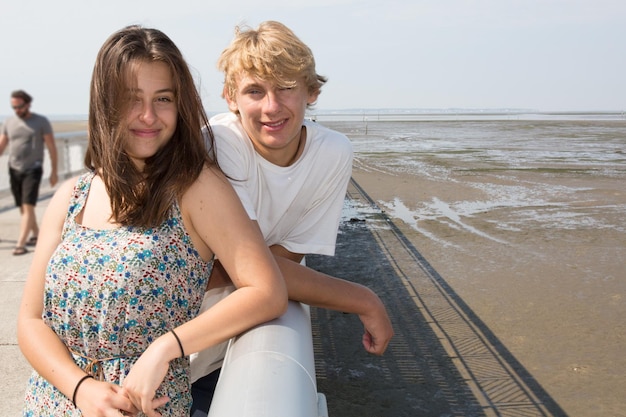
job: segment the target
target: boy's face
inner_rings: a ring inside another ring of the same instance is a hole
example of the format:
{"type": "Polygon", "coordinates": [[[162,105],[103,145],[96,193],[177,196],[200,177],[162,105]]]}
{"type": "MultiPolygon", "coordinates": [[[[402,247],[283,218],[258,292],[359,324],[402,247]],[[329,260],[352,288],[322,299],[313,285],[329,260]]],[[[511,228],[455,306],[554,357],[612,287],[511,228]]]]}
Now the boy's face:
{"type": "Polygon", "coordinates": [[[282,165],[291,160],[297,150],[305,113],[308,104],[314,103],[317,98],[317,94],[310,94],[305,85],[304,78],[298,79],[295,88],[279,88],[272,82],[245,75],[239,77],[237,81],[237,88],[234,98],[226,96],[230,110],[239,114],[243,126],[258,153],[266,159],[278,165],[282,165]]]}

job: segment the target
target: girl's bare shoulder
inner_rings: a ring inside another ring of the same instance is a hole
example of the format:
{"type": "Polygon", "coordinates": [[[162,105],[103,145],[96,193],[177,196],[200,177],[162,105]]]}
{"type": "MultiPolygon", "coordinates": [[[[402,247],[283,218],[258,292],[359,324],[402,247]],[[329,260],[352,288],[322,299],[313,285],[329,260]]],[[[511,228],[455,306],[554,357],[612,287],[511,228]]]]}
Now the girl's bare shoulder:
{"type": "Polygon", "coordinates": [[[51,201],[51,205],[58,203],[61,204],[65,203],[66,205],[69,201],[73,193],[78,180],[79,176],[75,176],[68,179],[62,182],[59,187],[55,192],[53,196],[51,201]]]}
{"type": "Polygon", "coordinates": [[[231,188],[229,181],[218,167],[213,165],[206,165],[196,180],[185,193],[185,195],[190,195],[205,194],[209,192],[222,192],[224,188],[228,189],[231,188]]]}

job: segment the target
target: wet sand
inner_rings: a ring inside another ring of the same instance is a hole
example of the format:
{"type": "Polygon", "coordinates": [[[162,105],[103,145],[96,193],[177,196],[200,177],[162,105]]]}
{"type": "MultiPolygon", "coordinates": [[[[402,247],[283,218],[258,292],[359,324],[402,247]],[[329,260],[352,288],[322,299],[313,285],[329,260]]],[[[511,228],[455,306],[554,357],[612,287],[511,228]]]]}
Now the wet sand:
{"type": "MultiPolygon", "coordinates": [[[[483,355],[496,351],[498,365],[482,366],[470,364],[471,351],[463,350],[463,337],[454,339],[454,329],[431,339],[426,350],[409,349],[404,361],[418,363],[427,355],[437,358],[438,366],[428,367],[451,375],[458,371],[461,378],[407,379],[400,374],[389,376],[383,372],[367,378],[370,370],[398,360],[397,346],[391,346],[386,359],[368,358],[355,345],[355,336],[348,328],[333,333],[335,346],[351,345],[333,356],[327,348],[319,347],[325,357],[318,376],[321,391],[326,390],[331,417],[352,416],[527,415],[626,416],[626,410],[626,359],[623,353],[626,340],[626,234],[624,230],[598,228],[592,223],[574,222],[572,227],[551,227],[544,222],[517,227],[520,208],[503,207],[459,219],[453,214],[419,221],[419,233],[405,216],[389,219],[435,271],[448,300],[456,300],[457,324],[471,322],[483,355]],[[517,386],[515,395],[505,394],[511,384],[517,386]],[[509,373],[509,378],[493,378],[494,374],[509,373]],[[440,380],[448,381],[443,388],[437,386],[440,380]],[[352,389],[352,396],[341,393],[352,389]]],[[[434,198],[442,202],[481,200],[479,183],[550,182],[580,189],[570,202],[568,212],[577,211],[581,218],[610,216],[609,224],[626,225],[626,213],[614,207],[626,207],[626,191],[623,178],[527,171],[510,171],[496,175],[468,169],[454,171],[454,181],[443,181],[375,170],[356,164],[353,174],[355,180],[382,211],[399,197],[408,211],[434,198]]],[[[334,261],[317,259],[315,266],[332,274],[334,270],[379,289],[400,332],[405,332],[406,314],[413,314],[416,322],[422,322],[424,339],[432,331],[441,331],[446,318],[436,319],[437,300],[428,300],[428,282],[420,278],[420,268],[408,273],[400,267],[377,280],[345,263],[387,263],[382,254],[355,261],[353,251],[363,251],[354,240],[343,243],[334,261]],[[397,285],[391,290],[380,286],[379,279],[394,280],[406,274],[404,287],[397,285]],[[404,309],[413,303],[420,307],[411,313],[404,309]]],[[[338,318],[317,310],[315,318],[330,326],[338,318]]],[[[377,222],[360,213],[370,231],[378,229],[377,222]]],[[[372,247],[392,246],[387,239],[380,239],[372,247]]],[[[420,336],[413,336],[407,346],[420,343],[420,336]]],[[[402,333],[396,342],[402,344],[408,335],[402,333]]],[[[326,331],[318,329],[318,339],[323,340],[326,331]]],[[[554,195],[556,211],[560,196],[554,195]]],[[[358,328],[358,320],[350,323],[358,328]]]]}

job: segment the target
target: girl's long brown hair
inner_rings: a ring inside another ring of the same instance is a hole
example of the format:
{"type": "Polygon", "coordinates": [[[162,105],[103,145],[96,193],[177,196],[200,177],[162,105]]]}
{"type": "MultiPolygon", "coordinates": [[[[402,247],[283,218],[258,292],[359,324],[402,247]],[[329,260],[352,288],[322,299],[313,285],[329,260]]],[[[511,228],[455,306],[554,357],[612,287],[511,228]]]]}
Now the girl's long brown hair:
{"type": "Polygon", "coordinates": [[[123,226],[156,227],[166,220],[173,203],[197,178],[205,165],[215,163],[213,135],[197,89],[188,66],[176,45],[162,31],[136,26],[129,26],[111,35],[99,51],[94,68],[91,82],[88,127],[89,142],[85,158],[86,167],[97,172],[102,178],[112,201],[112,219],[123,226]],[[167,144],[154,155],[146,160],[144,170],[140,172],[123,150],[127,131],[125,116],[129,110],[131,102],[130,90],[136,85],[136,63],[163,62],[169,67],[173,78],[178,114],[176,130],[167,144]],[[202,133],[203,127],[208,138],[209,152],[205,145],[202,133]]]}

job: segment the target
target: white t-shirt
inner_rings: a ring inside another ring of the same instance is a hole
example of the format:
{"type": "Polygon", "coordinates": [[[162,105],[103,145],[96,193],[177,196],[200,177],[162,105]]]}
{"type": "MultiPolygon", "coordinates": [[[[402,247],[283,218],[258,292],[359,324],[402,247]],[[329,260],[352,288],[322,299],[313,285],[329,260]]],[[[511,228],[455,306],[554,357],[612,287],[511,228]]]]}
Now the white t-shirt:
{"type": "Polygon", "coordinates": [[[304,150],[298,160],[288,167],[277,166],[265,159],[257,153],[235,113],[224,113],[213,117],[210,122],[215,138],[218,163],[224,172],[228,175],[250,218],[257,221],[268,246],[278,244],[295,253],[334,255],[337,231],[348,182],[351,176],[353,152],[349,139],[344,135],[305,119],[306,137],[304,150]]]}
{"type": "MultiPolygon", "coordinates": [[[[281,167],[273,164],[262,157],[256,152],[238,117],[232,113],[222,113],[211,118],[210,124],[214,134],[218,163],[229,178],[250,218],[257,221],[268,246],[277,244],[294,253],[334,255],[339,222],[348,183],[351,176],[353,152],[349,139],[344,135],[305,119],[306,137],[304,150],[298,160],[288,167],[281,167]]],[[[227,342],[191,356],[191,382],[221,367],[227,342]]],[[[207,292],[201,310],[205,310],[227,295],[230,290],[218,289],[207,292]]]]}

